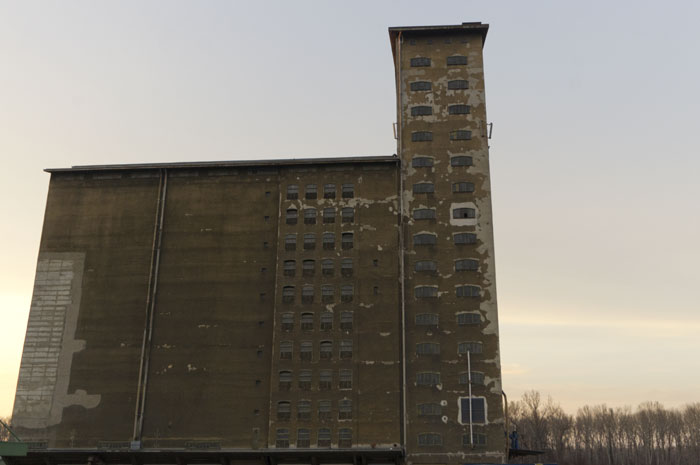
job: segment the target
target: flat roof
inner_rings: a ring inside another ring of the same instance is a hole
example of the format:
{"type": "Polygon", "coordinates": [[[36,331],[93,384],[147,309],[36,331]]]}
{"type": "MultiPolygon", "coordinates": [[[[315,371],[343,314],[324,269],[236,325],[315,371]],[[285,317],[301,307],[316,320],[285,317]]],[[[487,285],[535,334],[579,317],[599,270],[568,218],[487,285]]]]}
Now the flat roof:
{"type": "Polygon", "coordinates": [[[463,22],[463,23],[456,25],[413,26],[392,27],[388,28],[391,41],[392,53],[395,58],[396,54],[395,45],[395,40],[398,35],[405,32],[414,33],[417,35],[423,34],[440,33],[442,32],[447,33],[461,31],[480,33],[482,37],[482,42],[485,42],[489,26],[490,25],[479,22],[463,22]]]}
{"type": "Polygon", "coordinates": [[[93,165],[76,165],[69,168],[48,168],[43,171],[51,173],[72,172],[99,171],[130,170],[173,169],[214,168],[269,166],[277,166],[327,164],[350,164],[355,163],[359,164],[372,163],[397,163],[400,159],[395,155],[390,156],[363,156],[320,158],[302,158],[258,160],[237,160],[159,163],[125,164],[93,165]]]}

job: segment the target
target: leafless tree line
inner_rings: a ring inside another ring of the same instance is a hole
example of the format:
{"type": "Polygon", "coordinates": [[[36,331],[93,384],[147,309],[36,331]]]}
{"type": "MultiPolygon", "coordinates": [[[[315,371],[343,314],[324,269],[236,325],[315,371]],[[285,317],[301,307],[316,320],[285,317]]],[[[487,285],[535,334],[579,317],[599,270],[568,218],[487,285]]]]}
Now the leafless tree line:
{"type": "MultiPolygon", "coordinates": [[[[700,465],[700,403],[689,404],[679,409],[667,408],[657,402],[642,403],[634,411],[630,407],[610,408],[605,405],[585,406],[579,409],[575,415],[568,414],[550,398],[543,400],[539,392],[531,391],[524,394],[521,400],[509,403],[510,431],[517,430],[520,449],[545,450],[544,456],[536,457],[536,461],[549,461],[564,465],[700,465]]],[[[533,462],[533,457],[514,460],[510,463],[533,462]]]]}

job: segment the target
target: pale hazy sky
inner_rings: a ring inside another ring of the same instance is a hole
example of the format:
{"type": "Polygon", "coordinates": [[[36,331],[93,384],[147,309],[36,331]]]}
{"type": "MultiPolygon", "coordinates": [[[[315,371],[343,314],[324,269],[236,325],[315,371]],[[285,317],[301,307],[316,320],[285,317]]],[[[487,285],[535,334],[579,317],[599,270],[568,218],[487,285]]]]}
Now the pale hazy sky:
{"type": "Polygon", "coordinates": [[[571,412],[584,403],[632,404],[654,399],[671,406],[700,400],[700,123],[700,6],[697,2],[593,1],[332,1],[224,2],[138,1],[0,2],[0,210],[2,214],[0,250],[0,416],[10,414],[30,301],[49,177],[42,168],[88,164],[393,154],[394,81],[387,27],[481,21],[491,24],[485,50],[487,109],[494,126],[491,159],[504,390],[514,399],[529,388],[550,394],[571,412]]]}

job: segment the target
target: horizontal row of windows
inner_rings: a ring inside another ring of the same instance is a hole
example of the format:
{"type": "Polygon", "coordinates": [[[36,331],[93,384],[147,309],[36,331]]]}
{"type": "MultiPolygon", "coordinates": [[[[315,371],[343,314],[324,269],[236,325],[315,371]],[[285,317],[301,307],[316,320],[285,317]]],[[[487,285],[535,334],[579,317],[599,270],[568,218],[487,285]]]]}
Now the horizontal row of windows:
{"type": "MultiPolygon", "coordinates": [[[[318,389],[322,391],[331,390],[333,386],[333,374],[332,370],[325,369],[319,371],[318,382],[318,389]]],[[[353,379],[352,370],[346,369],[339,369],[337,389],[352,389],[352,381],[353,379]]],[[[312,385],[312,378],[313,380],[312,370],[304,369],[299,371],[297,387],[302,390],[310,390],[312,385]]],[[[279,390],[283,391],[290,390],[292,386],[293,376],[293,372],[289,370],[284,370],[279,372],[279,390]]]]}
{"type": "MultiPolygon", "coordinates": [[[[335,287],[332,285],[321,285],[321,301],[324,303],[331,303],[335,301],[335,287]]],[[[315,291],[314,285],[303,285],[301,289],[302,303],[314,303],[315,291]]],[[[340,292],[341,302],[352,302],[354,295],[354,286],[351,284],[348,284],[340,286],[340,292]]],[[[282,301],[285,303],[294,303],[296,292],[296,286],[284,286],[282,289],[282,301]]]]}
{"type": "MultiPolygon", "coordinates": [[[[432,83],[429,81],[414,81],[416,82],[411,82],[409,86],[411,91],[432,91],[432,83]]],[[[448,90],[461,90],[469,88],[468,81],[462,79],[460,80],[452,80],[448,81],[448,90]]]]}
{"type": "MultiPolygon", "coordinates": [[[[428,193],[434,193],[435,189],[434,184],[430,182],[422,182],[413,184],[412,189],[414,194],[428,193]]],[[[458,182],[452,184],[452,193],[470,192],[474,192],[474,184],[469,182],[458,182]]]]}
{"type": "MultiPolygon", "coordinates": [[[[304,208],[302,212],[304,220],[304,224],[316,224],[317,218],[317,208],[304,208]]],[[[337,210],[332,207],[322,209],[322,219],[323,223],[335,223],[337,215],[337,210]]],[[[341,218],[343,223],[352,223],[355,219],[354,208],[350,207],[345,207],[341,209],[341,218]]],[[[286,210],[286,224],[297,224],[299,214],[297,208],[291,208],[286,210]]]]}
{"type": "MultiPolygon", "coordinates": [[[[302,399],[297,402],[297,420],[306,421],[311,420],[312,405],[312,401],[302,399]]],[[[278,421],[290,421],[292,414],[292,403],[289,401],[279,401],[277,404],[276,417],[278,421]]],[[[352,419],[352,399],[342,399],[337,402],[338,406],[338,420],[344,420],[352,419]]],[[[319,400],[317,405],[318,419],[323,420],[331,419],[332,415],[332,402],[329,400],[319,400]]]]}
{"type": "MultiPolygon", "coordinates": [[[[280,428],[276,430],[276,440],[275,444],[276,448],[290,448],[290,436],[289,429],[285,428],[280,428]]],[[[296,448],[306,448],[311,446],[311,429],[299,428],[297,432],[296,448]]],[[[352,430],[349,428],[340,428],[338,431],[338,442],[337,444],[339,448],[348,448],[352,447],[352,430]]],[[[331,447],[331,430],[328,428],[319,428],[317,434],[317,447],[331,447]]]]}
{"type": "MultiPolygon", "coordinates": [[[[431,246],[437,244],[437,235],[433,233],[418,233],[413,236],[413,246],[431,246]]],[[[453,235],[455,244],[472,244],[476,242],[476,235],[471,233],[458,233],[453,235]]],[[[453,209],[453,218],[463,218],[460,216],[455,215],[462,214],[468,215],[469,214],[474,215],[474,209],[460,209],[453,209]],[[467,210],[467,212],[463,212],[462,210],[467,210]]],[[[464,218],[472,218],[475,216],[464,216],[464,218]]]]}
{"type": "MultiPolygon", "coordinates": [[[[441,346],[439,343],[431,342],[422,342],[416,344],[416,355],[439,355],[441,346]]],[[[480,342],[462,342],[458,344],[458,354],[465,354],[468,352],[474,354],[481,354],[483,351],[483,344],[480,342]]]]}
{"type": "MultiPolygon", "coordinates": [[[[438,297],[438,286],[430,285],[423,285],[414,287],[414,294],[416,298],[434,298],[438,297]]],[[[480,297],[481,293],[481,288],[473,285],[461,285],[455,287],[455,293],[457,297],[480,297]]]]}
{"type": "MultiPolygon", "coordinates": [[[[428,142],[433,141],[433,133],[430,131],[415,131],[411,133],[411,140],[414,142],[428,142]]],[[[472,134],[470,130],[457,130],[449,132],[449,140],[471,140],[471,134],[472,134]]]]}
{"type": "MultiPolygon", "coordinates": [[[[413,106],[410,108],[411,116],[426,116],[433,115],[433,110],[432,106],[426,105],[420,105],[418,106],[413,106]]],[[[455,104],[448,106],[448,114],[453,115],[470,114],[470,106],[465,104],[455,104]]]]}
{"type": "MultiPolygon", "coordinates": [[[[467,57],[460,55],[454,55],[452,56],[448,56],[446,60],[446,66],[452,66],[467,65],[467,57]]],[[[410,67],[430,67],[432,63],[431,58],[427,57],[416,57],[410,59],[410,67]]]]}
{"type": "MultiPolygon", "coordinates": [[[[326,340],[319,343],[319,359],[324,360],[329,360],[333,358],[334,347],[333,349],[334,342],[326,340]]],[[[353,340],[341,340],[339,343],[339,349],[338,353],[340,359],[348,359],[352,358],[353,350],[353,340]]],[[[300,360],[313,360],[313,341],[301,341],[299,345],[299,352],[300,360]]],[[[280,359],[285,360],[291,360],[293,356],[293,351],[294,341],[280,341],[280,359]]]]}
{"type": "MultiPolygon", "coordinates": [[[[422,326],[435,326],[439,325],[439,314],[433,313],[422,313],[415,316],[415,324],[422,326]]],[[[458,325],[462,326],[467,325],[477,325],[482,323],[481,316],[479,313],[460,313],[456,316],[458,325]]]]}
{"type": "MultiPolygon", "coordinates": [[[[324,232],[321,237],[322,239],[322,245],[324,250],[335,250],[336,234],[333,232],[324,232]]],[[[343,232],[341,235],[341,248],[345,250],[354,248],[354,234],[351,232],[343,232]]],[[[305,233],[303,236],[303,248],[306,250],[314,250],[316,247],[316,233],[305,233]]],[[[286,234],[284,239],[285,245],[285,250],[290,251],[296,250],[297,246],[297,233],[286,234]]]]}
{"type": "MultiPolygon", "coordinates": [[[[314,199],[318,198],[318,189],[316,184],[309,184],[305,186],[305,199],[314,199]]],[[[336,184],[325,184],[323,187],[323,198],[336,198],[336,184]]],[[[342,198],[354,198],[354,184],[342,184],[341,191],[342,198]]],[[[287,193],[286,195],[287,199],[295,199],[299,198],[299,185],[292,184],[287,186],[287,193]]]]}
{"type": "MultiPolygon", "coordinates": [[[[314,329],[315,317],[313,312],[305,312],[300,314],[300,329],[306,331],[310,331],[314,329]]],[[[322,330],[330,330],[333,328],[334,312],[321,312],[319,318],[319,328],[322,330]]],[[[344,331],[350,331],[353,327],[353,317],[354,313],[351,311],[340,312],[340,329],[344,331]]],[[[290,331],[294,329],[295,314],[290,312],[286,312],[281,314],[281,329],[285,331],[290,331]]]]}
{"type": "MultiPolygon", "coordinates": [[[[437,386],[441,384],[441,374],[438,372],[421,372],[416,374],[416,385],[421,386],[437,386]]],[[[478,385],[484,385],[484,374],[480,372],[471,371],[472,379],[472,383],[478,385]]],[[[459,374],[459,384],[468,384],[468,375],[467,371],[459,374]]],[[[476,344],[481,345],[481,343],[470,342],[461,344],[476,344]]],[[[471,353],[478,353],[476,352],[468,351],[471,353]]],[[[466,351],[460,353],[466,354],[466,351]]],[[[428,415],[427,413],[423,413],[423,415],[428,415]]]]}
{"type": "MultiPolygon", "coordinates": [[[[420,433],[417,438],[419,447],[428,447],[443,446],[442,435],[438,433],[420,433]]],[[[469,447],[473,444],[475,446],[486,446],[486,435],[482,433],[474,433],[471,440],[469,433],[462,435],[462,447],[469,447]]]]}
{"type": "MultiPolygon", "coordinates": [[[[417,156],[412,159],[412,167],[430,167],[434,166],[434,158],[425,156],[417,156]]],[[[450,158],[450,162],[451,166],[473,166],[473,158],[470,156],[455,156],[450,158]]]]}
{"type": "MultiPolygon", "coordinates": [[[[312,259],[307,259],[302,261],[302,275],[308,277],[315,276],[316,260],[312,259]]],[[[321,264],[322,274],[325,276],[333,276],[335,270],[334,259],[330,258],[320,260],[321,264]]],[[[343,258],[341,261],[341,275],[346,277],[353,276],[353,258],[343,258]]],[[[283,275],[290,277],[294,277],[296,274],[297,260],[285,260],[283,263],[283,275]]]]}
{"type": "MultiPolygon", "coordinates": [[[[477,271],[479,267],[479,262],[475,259],[458,259],[454,261],[454,271],[477,271]]],[[[432,272],[437,271],[437,262],[433,260],[419,260],[414,263],[414,270],[421,272],[432,272]]]]}

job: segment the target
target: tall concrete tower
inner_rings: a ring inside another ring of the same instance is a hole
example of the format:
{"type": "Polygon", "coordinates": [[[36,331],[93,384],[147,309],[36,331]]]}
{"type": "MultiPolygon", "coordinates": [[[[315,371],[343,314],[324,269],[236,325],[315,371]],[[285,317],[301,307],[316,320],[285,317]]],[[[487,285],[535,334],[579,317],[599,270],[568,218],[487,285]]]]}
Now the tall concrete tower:
{"type": "Polygon", "coordinates": [[[505,462],[506,445],[504,435],[495,274],[487,124],[482,51],[489,25],[478,23],[464,23],[456,26],[400,27],[389,29],[395,63],[397,92],[398,152],[402,162],[403,268],[403,306],[405,366],[405,416],[404,439],[409,464],[505,462]]]}

